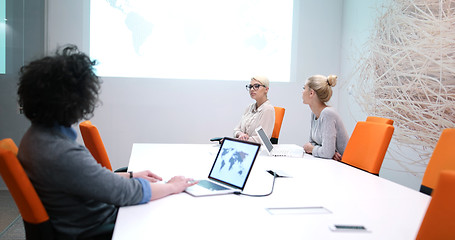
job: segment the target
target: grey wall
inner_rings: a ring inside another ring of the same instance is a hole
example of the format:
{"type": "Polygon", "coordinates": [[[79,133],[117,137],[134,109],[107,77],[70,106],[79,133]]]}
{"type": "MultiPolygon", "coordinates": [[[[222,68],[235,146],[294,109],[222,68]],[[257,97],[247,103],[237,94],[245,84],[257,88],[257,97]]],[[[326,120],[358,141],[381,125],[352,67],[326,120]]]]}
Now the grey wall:
{"type": "MultiPolygon", "coordinates": [[[[44,55],[44,38],[45,32],[44,28],[45,4],[45,0],[27,0],[21,1],[11,0],[7,0],[6,16],[8,20],[6,28],[6,42],[7,46],[6,53],[6,75],[0,75],[0,139],[7,138],[12,138],[18,145],[29,124],[24,116],[18,113],[18,109],[16,93],[17,87],[17,79],[19,68],[26,62],[37,57],[44,55]]],[[[0,189],[7,189],[4,183],[0,178],[0,189]]]]}

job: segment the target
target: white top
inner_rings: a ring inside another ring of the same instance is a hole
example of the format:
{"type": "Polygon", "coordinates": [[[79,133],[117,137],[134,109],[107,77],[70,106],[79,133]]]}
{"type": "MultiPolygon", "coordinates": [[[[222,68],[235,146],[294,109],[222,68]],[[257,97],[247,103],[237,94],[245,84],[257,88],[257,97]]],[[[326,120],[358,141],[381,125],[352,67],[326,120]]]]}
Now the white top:
{"type": "Polygon", "coordinates": [[[343,154],[348,141],[349,137],[340,116],[338,114],[333,107],[325,107],[321,112],[318,119],[312,112],[311,119],[311,126],[310,137],[309,141],[314,147],[312,151],[312,155],[316,157],[325,158],[331,159],[334,155],[337,150],[341,155],[343,154]]]}
{"type": "Polygon", "coordinates": [[[247,140],[254,142],[261,143],[259,137],[255,131],[255,129],[261,125],[267,135],[270,139],[273,132],[275,121],[275,110],[273,106],[268,99],[258,108],[256,108],[256,103],[253,103],[247,107],[244,113],[240,122],[234,129],[233,135],[236,137],[242,132],[247,134],[251,137],[247,140]]]}

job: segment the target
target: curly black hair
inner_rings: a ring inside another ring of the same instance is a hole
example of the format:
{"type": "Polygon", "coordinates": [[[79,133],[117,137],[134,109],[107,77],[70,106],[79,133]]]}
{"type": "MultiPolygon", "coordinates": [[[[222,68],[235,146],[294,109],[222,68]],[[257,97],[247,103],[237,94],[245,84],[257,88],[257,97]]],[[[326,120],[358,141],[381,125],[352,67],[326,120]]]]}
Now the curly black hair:
{"type": "Polygon", "coordinates": [[[95,73],[93,66],[96,65],[96,61],[91,61],[87,55],[78,50],[77,46],[72,45],[68,45],[61,49],[57,50],[55,56],[49,56],[31,62],[20,69],[20,76],[18,86],[18,101],[25,115],[31,122],[51,126],[58,124],[68,127],[82,119],[88,119],[92,116],[98,101],[98,97],[101,81],[95,73]]]}

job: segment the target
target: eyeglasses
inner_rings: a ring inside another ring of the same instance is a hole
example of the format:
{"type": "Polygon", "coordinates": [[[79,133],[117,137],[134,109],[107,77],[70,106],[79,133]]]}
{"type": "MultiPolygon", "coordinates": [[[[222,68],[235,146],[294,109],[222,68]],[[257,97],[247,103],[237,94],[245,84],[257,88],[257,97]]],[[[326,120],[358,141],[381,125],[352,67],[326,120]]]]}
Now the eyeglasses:
{"type": "Polygon", "coordinates": [[[265,85],[255,84],[251,85],[253,84],[248,84],[250,85],[246,85],[246,90],[249,91],[253,88],[254,90],[258,90],[261,86],[266,87],[265,85]]]}

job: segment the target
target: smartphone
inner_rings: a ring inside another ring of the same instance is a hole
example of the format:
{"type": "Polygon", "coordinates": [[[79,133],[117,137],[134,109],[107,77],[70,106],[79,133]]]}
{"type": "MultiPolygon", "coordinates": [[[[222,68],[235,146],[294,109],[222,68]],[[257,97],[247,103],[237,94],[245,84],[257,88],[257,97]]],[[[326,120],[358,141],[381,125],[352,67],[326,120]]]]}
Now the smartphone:
{"type": "Polygon", "coordinates": [[[365,226],[361,225],[349,225],[337,224],[333,224],[335,225],[330,225],[329,228],[333,231],[343,231],[360,232],[367,232],[369,231],[365,226]]]}

